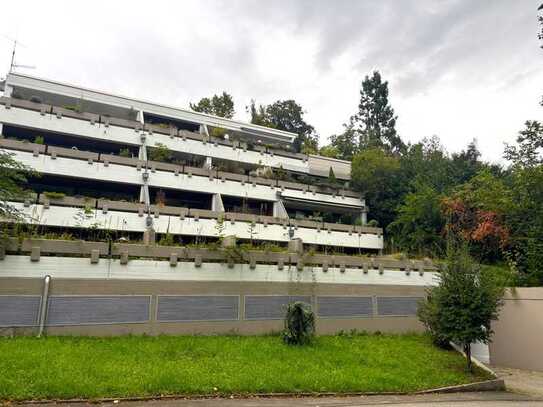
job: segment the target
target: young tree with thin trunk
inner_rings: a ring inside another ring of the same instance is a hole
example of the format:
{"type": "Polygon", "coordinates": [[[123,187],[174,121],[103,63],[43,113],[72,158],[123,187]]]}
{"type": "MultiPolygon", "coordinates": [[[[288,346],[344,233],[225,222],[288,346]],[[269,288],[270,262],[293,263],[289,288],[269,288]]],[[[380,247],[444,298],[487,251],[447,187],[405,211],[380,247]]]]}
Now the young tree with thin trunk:
{"type": "Polygon", "coordinates": [[[439,285],[428,290],[427,297],[419,306],[418,315],[421,321],[428,329],[436,343],[442,343],[452,342],[462,347],[466,355],[468,371],[472,371],[471,344],[478,341],[485,343],[489,342],[493,333],[491,322],[498,319],[499,313],[503,300],[505,281],[494,273],[482,268],[471,259],[466,243],[455,244],[449,243],[447,262],[441,271],[439,285]]]}

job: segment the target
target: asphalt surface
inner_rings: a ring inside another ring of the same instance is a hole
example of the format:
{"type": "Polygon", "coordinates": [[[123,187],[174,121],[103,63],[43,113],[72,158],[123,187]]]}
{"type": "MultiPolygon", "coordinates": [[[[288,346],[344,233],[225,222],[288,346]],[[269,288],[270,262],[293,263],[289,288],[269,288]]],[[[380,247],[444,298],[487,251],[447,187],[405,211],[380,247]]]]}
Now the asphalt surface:
{"type": "MultiPolygon", "coordinates": [[[[121,401],[102,403],[101,406],[114,407],[118,406],[133,407],[139,406],[152,407],[274,407],[284,406],[317,407],[395,406],[413,407],[418,406],[431,406],[436,405],[441,407],[454,406],[474,407],[479,406],[517,406],[526,407],[539,406],[543,407],[543,398],[508,392],[475,392],[469,393],[435,394],[397,396],[389,395],[348,397],[298,398],[284,398],[216,399],[198,399],[194,400],[176,399],[151,400],[147,401],[121,401]]],[[[57,405],[65,407],[73,407],[96,406],[96,403],[64,403],[57,405]]],[[[50,407],[57,404],[53,403],[31,403],[35,407],[41,406],[50,407]]]]}

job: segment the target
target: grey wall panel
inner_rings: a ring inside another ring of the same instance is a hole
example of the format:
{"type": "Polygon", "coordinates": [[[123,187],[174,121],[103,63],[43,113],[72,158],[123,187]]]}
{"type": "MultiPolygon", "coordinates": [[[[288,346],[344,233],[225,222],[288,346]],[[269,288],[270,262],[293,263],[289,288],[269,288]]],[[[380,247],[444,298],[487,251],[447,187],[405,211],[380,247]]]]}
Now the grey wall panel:
{"type": "Polygon", "coordinates": [[[317,296],[318,310],[318,317],[367,317],[372,316],[373,310],[371,297],[347,296],[317,296]]]}
{"type": "Polygon", "coordinates": [[[33,326],[38,324],[39,313],[41,298],[40,296],[10,295],[0,295],[0,326],[3,327],[29,326],[33,326]]]}
{"type": "Polygon", "coordinates": [[[125,296],[50,296],[48,306],[47,325],[76,325],[99,324],[124,323],[141,323],[149,321],[150,296],[135,296],[127,295],[125,296]]]}
{"type": "Polygon", "coordinates": [[[250,320],[281,319],[285,318],[286,306],[290,303],[300,301],[311,304],[311,296],[290,296],[268,295],[266,296],[245,296],[245,319],[250,320]]]}
{"type": "Polygon", "coordinates": [[[208,321],[235,320],[239,320],[239,296],[158,296],[157,320],[162,322],[191,321],[208,321]]]}
{"type": "Polygon", "coordinates": [[[418,302],[422,299],[419,297],[378,297],[377,300],[378,315],[385,316],[411,316],[416,315],[418,306],[418,302]]]}

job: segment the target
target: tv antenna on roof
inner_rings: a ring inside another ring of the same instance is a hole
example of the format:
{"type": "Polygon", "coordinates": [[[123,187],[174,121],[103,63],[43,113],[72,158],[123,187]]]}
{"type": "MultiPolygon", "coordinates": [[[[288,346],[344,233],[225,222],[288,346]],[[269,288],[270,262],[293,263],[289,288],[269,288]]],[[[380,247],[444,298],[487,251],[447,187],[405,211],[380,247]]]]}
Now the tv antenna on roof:
{"type": "Polygon", "coordinates": [[[36,66],[17,64],[17,63],[15,59],[16,51],[18,45],[21,46],[26,47],[26,46],[16,39],[3,35],[5,38],[12,42],[13,42],[13,48],[11,57],[11,61],[9,71],[8,73],[12,73],[16,68],[31,69],[36,69],[36,66]]]}

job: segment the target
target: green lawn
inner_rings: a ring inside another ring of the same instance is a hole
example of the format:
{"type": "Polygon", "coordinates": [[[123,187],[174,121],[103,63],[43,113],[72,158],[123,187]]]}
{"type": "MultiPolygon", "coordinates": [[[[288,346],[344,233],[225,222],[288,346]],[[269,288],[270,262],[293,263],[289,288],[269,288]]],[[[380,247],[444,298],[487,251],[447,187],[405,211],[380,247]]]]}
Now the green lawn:
{"type": "Polygon", "coordinates": [[[241,394],[271,392],[407,392],[474,381],[488,378],[484,372],[478,370],[473,376],[464,372],[464,361],[456,352],[440,350],[432,346],[428,337],[421,335],[355,335],[351,336],[320,336],[312,346],[298,347],[284,345],[278,336],[243,337],[237,336],[162,336],[158,337],[136,336],[107,338],[53,337],[39,339],[27,337],[0,338],[0,400],[11,400],[82,397],[87,398],[165,395],[241,394]]]}

